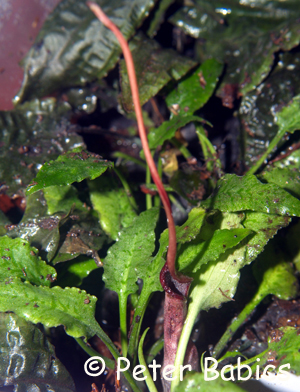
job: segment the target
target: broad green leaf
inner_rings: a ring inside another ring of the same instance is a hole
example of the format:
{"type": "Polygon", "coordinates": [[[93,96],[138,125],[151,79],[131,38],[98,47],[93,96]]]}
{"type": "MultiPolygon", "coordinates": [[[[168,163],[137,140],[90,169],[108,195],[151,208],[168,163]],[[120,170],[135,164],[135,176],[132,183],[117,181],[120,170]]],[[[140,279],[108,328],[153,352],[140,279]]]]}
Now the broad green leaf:
{"type": "Polygon", "coordinates": [[[179,270],[184,270],[184,273],[195,272],[200,269],[202,265],[206,264],[210,261],[217,260],[220,256],[223,253],[227,250],[234,247],[239,244],[242,240],[250,235],[252,231],[248,229],[231,229],[233,230],[224,229],[222,230],[216,230],[210,239],[206,240],[202,237],[202,231],[197,238],[190,243],[182,245],[178,254],[178,259],[179,270]]]}
{"type": "Polygon", "coordinates": [[[218,209],[222,211],[239,211],[248,210],[280,215],[300,216],[300,201],[281,188],[273,184],[263,184],[253,175],[248,175],[243,177],[239,177],[233,174],[227,174],[217,182],[217,186],[212,196],[200,204],[202,206],[208,208],[218,209]]]}
{"type": "Polygon", "coordinates": [[[0,311],[5,312],[12,311],[21,317],[33,323],[41,323],[47,327],[55,327],[63,324],[68,335],[78,338],[83,336],[89,338],[94,335],[99,327],[94,317],[95,305],[98,298],[88,295],[85,291],[74,288],[67,288],[63,289],[57,286],[51,288],[33,286],[27,282],[22,283],[19,279],[15,278],[8,282],[0,282],[0,311]]]}
{"type": "Polygon", "coordinates": [[[263,172],[259,177],[260,179],[264,180],[269,183],[273,183],[276,184],[290,193],[294,196],[300,198],[300,177],[299,170],[286,167],[287,168],[273,168],[272,170],[263,172]]]}
{"type": "Polygon", "coordinates": [[[276,113],[277,124],[279,128],[279,130],[283,130],[286,132],[293,133],[295,130],[300,129],[300,95],[296,95],[298,96],[293,97],[292,101],[287,105],[289,106],[283,107],[280,111],[276,113]]]}
{"type": "Polygon", "coordinates": [[[58,104],[54,98],[49,98],[42,100],[34,100],[23,104],[11,111],[6,111],[0,112],[0,141],[1,145],[0,156],[0,173],[1,181],[5,183],[2,188],[9,195],[16,194],[23,195],[22,189],[27,187],[36,175],[40,167],[47,161],[55,159],[61,154],[76,147],[85,147],[82,137],[70,128],[69,118],[71,114],[71,107],[66,103],[61,102],[58,104]]]}
{"type": "Polygon", "coordinates": [[[0,369],[0,387],[14,386],[18,391],[41,390],[45,390],[45,384],[48,391],[59,392],[75,392],[75,386],[70,376],[65,368],[56,356],[54,348],[45,337],[43,333],[36,326],[12,313],[0,313],[0,350],[1,354],[0,369]]]}
{"type": "MultiPolygon", "coordinates": [[[[164,49],[155,41],[147,38],[141,34],[137,34],[130,43],[130,47],[135,65],[139,90],[141,105],[145,103],[152,97],[156,95],[166,84],[172,80],[178,80],[197,64],[194,61],[180,55],[174,49],[164,49]]],[[[125,61],[121,59],[120,66],[120,70],[122,97],[122,104],[126,111],[134,111],[131,93],[125,61]]]]}
{"type": "Polygon", "coordinates": [[[295,168],[298,169],[300,168],[300,150],[298,149],[291,154],[289,155],[285,158],[274,163],[274,166],[279,168],[283,168],[287,167],[291,169],[295,168]]]}
{"type": "MultiPolygon", "coordinates": [[[[275,360],[276,367],[286,364],[290,364],[290,370],[294,372],[298,375],[300,374],[300,353],[298,349],[300,345],[300,336],[297,328],[290,327],[286,326],[272,331],[269,337],[268,349],[258,356],[261,360],[259,364],[262,368],[265,365],[270,364],[271,357],[273,363],[275,360]]],[[[257,363],[252,367],[252,369],[256,367],[257,363]]],[[[289,371],[286,367],[284,370],[289,371]]]]}
{"type": "Polygon", "coordinates": [[[89,181],[90,197],[94,210],[97,211],[99,218],[99,222],[104,231],[114,240],[116,240],[120,231],[123,227],[127,227],[132,224],[133,219],[137,216],[131,204],[128,196],[123,188],[120,188],[114,178],[103,176],[93,181],[89,181]]]}
{"type": "Polygon", "coordinates": [[[75,182],[80,182],[87,178],[94,179],[104,173],[108,168],[113,166],[113,163],[106,160],[101,159],[98,155],[90,153],[80,149],[76,149],[64,155],[59,156],[57,160],[48,162],[41,168],[36,177],[27,189],[27,196],[39,190],[56,185],[62,186],[69,185],[75,182]]]}
{"type": "Polygon", "coordinates": [[[105,281],[106,287],[117,292],[119,296],[126,299],[128,295],[136,292],[138,287],[136,283],[138,278],[144,279],[148,265],[151,260],[151,256],[154,250],[155,244],[155,235],[154,231],[158,217],[158,208],[153,208],[142,213],[134,219],[132,225],[122,230],[119,235],[115,244],[111,246],[104,261],[104,271],[103,280],[105,281]]]}
{"type": "Polygon", "coordinates": [[[1,260],[0,267],[0,280],[3,282],[8,282],[15,277],[24,280],[36,285],[50,286],[51,282],[56,279],[56,272],[54,268],[48,265],[41,258],[37,256],[38,252],[36,248],[31,247],[27,241],[21,238],[17,238],[13,239],[3,235],[0,239],[0,256],[1,260]]]}
{"type": "MultiPolygon", "coordinates": [[[[184,378],[177,386],[173,392],[214,392],[218,391],[227,392],[243,392],[244,390],[237,385],[229,381],[225,381],[219,376],[216,380],[212,380],[208,381],[204,380],[204,373],[193,373],[191,374],[187,374],[184,378]]],[[[211,373],[208,373],[208,377],[211,377],[215,374],[211,373]]]]}
{"type": "MultiPolygon", "coordinates": [[[[62,0],[47,19],[35,41],[35,43],[27,55],[23,63],[25,75],[22,87],[18,95],[17,101],[24,101],[32,97],[49,95],[59,89],[76,86],[83,85],[96,79],[104,77],[110,69],[114,67],[119,57],[121,50],[113,33],[108,30],[94,15],[87,6],[85,0],[62,0]]],[[[130,38],[154,5],[156,0],[95,0],[99,4],[107,15],[120,28],[126,39],[130,38]]]]}
{"type": "Polygon", "coordinates": [[[181,116],[194,114],[192,113],[201,108],[208,100],[211,96],[217,84],[219,76],[222,71],[223,65],[213,59],[208,59],[189,76],[180,81],[177,86],[170,92],[166,98],[166,101],[169,108],[179,104],[179,108],[176,107],[176,112],[181,116]]]}
{"type": "MultiPolygon", "coordinates": [[[[74,286],[78,287],[82,285],[83,279],[87,277],[93,271],[98,268],[99,268],[96,264],[94,259],[83,256],[79,256],[74,259],[58,265],[56,266],[58,274],[58,279],[57,284],[61,287],[70,287],[74,286]]],[[[100,285],[100,282],[97,283],[100,285]]]]}
{"type": "Polygon", "coordinates": [[[155,149],[164,143],[164,141],[171,139],[175,135],[176,131],[187,124],[191,122],[202,122],[206,121],[197,116],[190,115],[182,116],[178,115],[173,117],[169,120],[164,122],[162,125],[157,128],[150,130],[148,137],[149,145],[150,149],[155,149]]]}

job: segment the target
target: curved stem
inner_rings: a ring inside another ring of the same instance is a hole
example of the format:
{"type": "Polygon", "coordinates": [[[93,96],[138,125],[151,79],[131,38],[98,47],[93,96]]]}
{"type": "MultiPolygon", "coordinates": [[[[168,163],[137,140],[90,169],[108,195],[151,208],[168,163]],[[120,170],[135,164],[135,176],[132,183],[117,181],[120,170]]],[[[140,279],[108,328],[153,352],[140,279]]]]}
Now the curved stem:
{"type": "Polygon", "coordinates": [[[98,5],[92,2],[87,2],[87,4],[91,10],[102,23],[114,33],[119,42],[122,49],[127,68],[131,90],[133,103],[134,105],[139,132],[140,137],[146,160],[148,164],[153,180],[156,185],[164,207],[168,222],[169,236],[169,246],[167,256],[167,263],[170,274],[176,280],[182,283],[186,283],[191,281],[191,279],[187,277],[178,275],[175,266],[175,260],[177,247],[176,240],[176,232],[169,199],[161,181],[149,148],[146,131],[143,120],[138,88],[134,65],[132,56],[127,42],[118,28],[105,14],[98,5]]]}

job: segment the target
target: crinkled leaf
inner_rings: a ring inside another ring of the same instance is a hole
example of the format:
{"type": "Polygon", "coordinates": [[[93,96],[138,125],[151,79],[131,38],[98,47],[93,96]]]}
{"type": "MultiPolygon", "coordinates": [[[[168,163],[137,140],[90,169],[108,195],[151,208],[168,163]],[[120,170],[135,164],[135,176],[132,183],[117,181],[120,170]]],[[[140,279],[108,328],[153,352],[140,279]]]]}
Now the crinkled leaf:
{"type": "MultiPolygon", "coordinates": [[[[279,55],[279,62],[267,80],[258,87],[244,95],[239,109],[241,121],[243,128],[244,160],[250,168],[266,150],[271,140],[275,137],[278,132],[282,132],[282,137],[286,131],[292,132],[299,127],[298,122],[299,112],[298,108],[299,102],[297,98],[293,101],[293,96],[299,96],[300,92],[300,85],[298,75],[300,71],[300,58],[299,53],[284,53],[279,55]],[[297,109],[292,111],[289,107],[297,109]],[[286,114],[290,115],[287,118],[286,114]]],[[[279,148],[285,141],[283,136],[281,140],[278,144],[279,148]]]]}
{"type": "MultiPolygon", "coordinates": [[[[175,51],[171,49],[163,49],[156,41],[151,40],[140,34],[130,42],[130,47],[135,65],[139,89],[140,100],[142,105],[148,101],[152,97],[156,95],[166,84],[172,80],[177,80],[187,73],[190,69],[196,65],[194,61],[180,55],[175,51]]],[[[122,94],[122,104],[126,111],[133,111],[133,106],[131,93],[125,61],[123,59],[120,63],[121,86],[122,94]]]]}
{"type": "Polygon", "coordinates": [[[155,235],[154,231],[158,217],[158,208],[152,208],[142,213],[134,219],[132,225],[122,230],[119,235],[117,241],[108,251],[107,256],[104,261],[104,273],[103,277],[106,287],[117,292],[120,297],[126,297],[130,294],[135,293],[138,287],[136,283],[138,278],[144,279],[148,265],[155,246],[155,235]]]}
{"type": "Polygon", "coordinates": [[[33,284],[47,286],[56,278],[56,272],[54,268],[46,264],[47,263],[37,256],[38,252],[36,248],[31,247],[27,241],[21,238],[17,238],[13,239],[3,235],[0,239],[0,255],[1,260],[0,265],[0,278],[2,282],[4,281],[8,282],[11,278],[16,277],[20,279],[25,280],[33,284]]]}
{"type": "Polygon", "coordinates": [[[170,92],[166,98],[167,107],[174,107],[174,105],[179,105],[179,109],[175,111],[179,114],[184,115],[192,114],[206,103],[211,96],[215,88],[219,78],[219,76],[222,71],[223,65],[213,59],[208,59],[189,76],[180,81],[176,87],[170,92]]]}
{"type": "Polygon", "coordinates": [[[71,107],[67,104],[57,104],[53,98],[49,98],[42,101],[36,100],[21,105],[12,111],[4,112],[0,112],[0,140],[1,144],[0,161],[0,175],[3,188],[8,187],[7,191],[10,195],[15,193],[24,194],[20,191],[29,184],[37,173],[42,164],[75,147],[82,146],[84,149],[84,144],[81,137],[77,135],[68,120],[71,107]]]}
{"type": "Polygon", "coordinates": [[[233,174],[227,174],[219,180],[216,188],[212,196],[200,204],[204,207],[216,209],[223,211],[238,211],[249,210],[281,215],[300,216],[300,201],[281,188],[273,184],[262,184],[254,175],[250,175],[239,177],[233,174]]]}
{"type": "Polygon", "coordinates": [[[76,149],[58,157],[57,160],[48,162],[42,166],[33,182],[27,187],[27,194],[29,195],[39,190],[55,185],[62,186],[69,185],[75,182],[80,182],[87,178],[94,179],[104,173],[108,168],[113,166],[113,163],[102,159],[97,155],[80,149],[76,149]]]}
{"type": "Polygon", "coordinates": [[[54,348],[48,341],[43,334],[37,327],[12,313],[0,313],[0,350],[1,354],[0,371],[0,387],[13,385],[18,391],[41,390],[48,392],[75,392],[75,385],[67,371],[60,361],[56,357],[54,348]]]}
{"type": "MultiPolygon", "coordinates": [[[[18,96],[18,101],[28,100],[32,96],[45,96],[59,89],[85,84],[97,78],[102,78],[116,63],[121,52],[120,48],[113,33],[106,28],[94,15],[87,6],[85,0],[62,0],[46,20],[33,46],[23,62],[25,72],[23,84],[18,96]]],[[[141,23],[155,3],[155,0],[95,0],[99,4],[107,15],[120,29],[127,40],[141,23]]]]}
{"type": "MultiPolygon", "coordinates": [[[[268,350],[264,351],[260,356],[260,366],[262,367],[270,363],[269,361],[275,357],[276,367],[287,364],[290,364],[290,370],[294,372],[298,375],[300,374],[300,353],[298,349],[300,345],[300,336],[297,328],[289,327],[287,326],[271,332],[271,334],[269,337],[268,350]]],[[[251,367],[254,369],[256,367],[257,363],[251,367]]],[[[289,371],[286,367],[284,370],[289,371]]]]}
{"type": "Polygon", "coordinates": [[[120,231],[123,227],[127,227],[132,224],[133,219],[136,217],[136,213],[133,208],[130,202],[129,197],[124,189],[119,187],[115,180],[113,178],[104,176],[89,182],[90,198],[95,211],[98,213],[100,225],[103,229],[112,239],[116,240],[120,231]]]}
{"type": "Polygon", "coordinates": [[[5,312],[12,311],[21,317],[34,323],[41,323],[47,327],[52,327],[64,325],[67,333],[71,336],[78,338],[82,336],[89,338],[93,336],[99,327],[94,317],[95,306],[97,298],[87,294],[84,290],[80,290],[76,288],[67,288],[63,289],[57,286],[51,288],[33,286],[27,282],[22,283],[19,279],[15,278],[8,283],[0,282],[0,294],[1,298],[0,307],[0,311],[5,312]]]}
{"type": "MultiPolygon", "coordinates": [[[[299,24],[300,8],[298,3],[292,0],[283,2],[279,0],[270,2],[255,1],[235,2],[228,0],[215,0],[208,2],[204,0],[196,0],[194,4],[182,8],[171,17],[170,21],[195,38],[199,38],[197,50],[198,58],[202,61],[212,57],[227,64],[226,74],[222,83],[220,95],[224,96],[226,102],[226,85],[236,85],[245,93],[259,84],[267,75],[270,71],[273,63],[273,54],[279,50],[289,50],[299,43],[299,24]]],[[[231,96],[227,104],[231,106],[232,102],[231,96]]]]}
{"type": "MultiPolygon", "coordinates": [[[[227,392],[243,392],[244,390],[237,385],[229,381],[224,381],[221,376],[214,380],[208,381],[204,380],[204,373],[193,373],[191,374],[187,374],[184,378],[175,389],[174,392],[199,392],[199,390],[202,392],[214,392],[218,391],[227,392]]],[[[213,375],[212,373],[208,373],[208,377],[212,377],[213,375]]]]}
{"type": "Polygon", "coordinates": [[[202,236],[202,230],[195,240],[187,244],[182,245],[178,254],[178,258],[179,270],[184,270],[187,274],[190,272],[196,272],[202,265],[206,264],[210,261],[217,260],[225,251],[238,245],[241,241],[252,233],[252,231],[248,229],[231,229],[233,230],[224,229],[222,230],[215,230],[211,238],[205,241],[205,240],[202,236]]]}
{"type": "Polygon", "coordinates": [[[300,177],[299,170],[295,168],[293,169],[287,168],[273,168],[272,170],[263,172],[259,177],[260,179],[264,180],[269,183],[273,183],[276,184],[290,193],[294,196],[300,198],[300,177]]]}
{"type": "Polygon", "coordinates": [[[165,122],[160,126],[156,128],[151,129],[148,136],[149,145],[150,149],[155,149],[164,143],[164,141],[171,139],[175,135],[176,131],[187,124],[191,122],[201,122],[206,121],[201,118],[197,116],[190,115],[184,116],[180,116],[178,115],[165,122]]]}

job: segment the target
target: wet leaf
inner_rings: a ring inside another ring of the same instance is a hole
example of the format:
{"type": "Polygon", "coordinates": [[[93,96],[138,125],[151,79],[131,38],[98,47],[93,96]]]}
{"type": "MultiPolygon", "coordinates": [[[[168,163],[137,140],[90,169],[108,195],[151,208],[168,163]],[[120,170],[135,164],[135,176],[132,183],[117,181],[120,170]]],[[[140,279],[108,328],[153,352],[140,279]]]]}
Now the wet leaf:
{"type": "Polygon", "coordinates": [[[148,135],[148,140],[150,149],[155,149],[164,143],[164,141],[171,139],[175,135],[176,131],[191,122],[204,122],[206,121],[197,116],[190,115],[184,116],[180,116],[178,115],[165,122],[160,126],[156,128],[151,129],[148,135]]]}
{"type": "Polygon", "coordinates": [[[300,84],[297,76],[300,71],[300,59],[299,54],[284,53],[279,55],[279,62],[267,80],[255,89],[247,93],[243,98],[239,110],[243,128],[244,130],[243,141],[245,152],[244,158],[247,165],[250,167],[256,162],[261,154],[265,152],[271,140],[281,131],[282,135],[281,141],[277,144],[279,148],[284,142],[283,135],[287,132],[294,132],[299,126],[299,98],[297,97],[300,93],[300,84]]]}
{"type": "Polygon", "coordinates": [[[136,292],[138,288],[136,283],[138,278],[144,279],[145,277],[147,268],[150,263],[152,254],[155,246],[155,235],[154,231],[158,217],[158,208],[153,208],[142,213],[134,219],[132,225],[122,230],[119,235],[116,243],[108,249],[108,254],[104,261],[104,273],[103,277],[106,287],[117,292],[120,298],[127,298],[128,295],[136,292]]]}
{"type": "Polygon", "coordinates": [[[180,81],[176,87],[170,92],[166,98],[166,102],[169,108],[171,107],[176,108],[176,112],[181,115],[191,115],[205,104],[211,96],[219,79],[220,74],[222,71],[223,65],[213,59],[209,59],[202,64],[189,76],[180,81]]]}
{"type": "Polygon", "coordinates": [[[266,171],[259,176],[260,179],[264,180],[269,183],[273,183],[284,189],[295,197],[300,198],[300,177],[299,170],[295,168],[293,169],[287,168],[274,168],[270,171],[266,171]]]}
{"type": "Polygon", "coordinates": [[[2,188],[10,195],[16,193],[23,195],[23,190],[32,180],[37,173],[42,164],[75,147],[84,146],[82,138],[76,134],[68,120],[71,107],[67,104],[57,104],[53,97],[42,101],[36,100],[18,106],[15,110],[6,112],[0,112],[0,140],[1,144],[0,159],[0,173],[2,188]]]}
{"type": "MultiPolygon", "coordinates": [[[[240,392],[245,391],[237,385],[229,381],[224,381],[221,376],[214,380],[208,381],[204,380],[204,373],[194,373],[192,374],[187,374],[177,387],[176,387],[174,392],[197,392],[201,389],[201,392],[213,392],[217,391],[232,392],[240,392]]],[[[213,375],[212,373],[208,373],[208,377],[212,377],[213,375]]]]}
{"type": "MultiPolygon", "coordinates": [[[[163,49],[156,41],[151,40],[140,34],[130,42],[130,47],[135,65],[137,76],[141,105],[145,103],[152,97],[156,95],[166,84],[172,80],[178,80],[197,64],[194,61],[178,54],[175,50],[169,49],[163,49]]],[[[122,104],[126,111],[133,111],[133,106],[127,71],[125,61],[121,59],[120,66],[120,70],[122,97],[122,104]]]]}
{"type": "MultiPolygon", "coordinates": [[[[224,100],[226,105],[226,86],[235,85],[245,93],[256,87],[270,72],[273,62],[273,54],[279,50],[289,50],[299,43],[299,26],[300,6],[294,1],[287,1],[283,3],[278,0],[271,3],[258,1],[248,2],[234,2],[227,0],[215,0],[208,3],[204,0],[196,0],[194,4],[182,8],[171,17],[170,21],[195,38],[199,38],[197,45],[198,58],[201,62],[212,57],[223,63],[227,64],[226,74],[222,83],[220,94],[225,96],[224,100]]],[[[232,97],[229,97],[228,106],[232,105],[232,97]]]]}
{"type": "MultiPolygon", "coordinates": [[[[264,351],[259,357],[261,361],[260,362],[260,367],[269,364],[270,358],[272,358],[272,362],[276,361],[275,363],[277,367],[285,364],[290,364],[290,370],[294,372],[298,375],[300,374],[300,354],[297,348],[299,347],[300,343],[300,336],[297,328],[290,327],[286,326],[272,331],[269,337],[268,350],[264,351]]],[[[288,368],[283,369],[288,371],[288,368]]]]}
{"type": "MultiPolygon", "coordinates": [[[[27,56],[23,62],[25,75],[22,87],[18,95],[18,101],[22,102],[36,96],[40,97],[50,94],[59,89],[81,85],[106,75],[108,71],[114,67],[119,57],[121,50],[113,34],[97,19],[87,6],[85,0],[62,0],[47,19],[27,56]]],[[[120,28],[126,39],[133,35],[136,29],[147,15],[155,3],[155,0],[108,0],[97,0],[96,2],[101,6],[106,14],[120,28]]]]}
{"type": "Polygon", "coordinates": [[[78,338],[82,336],[91,337],[95,334],[95,330],[100,329],[94,318],[95,305],[97,298],[87,294],[84,290],[80,290],[76,288],[67,288],[63,289],[57,286],[51,288],[33,286],[27,282],[22,283],[19,279],[15,278],[8,283],[0,282],[0,295],[1,299],[0,306],[0,311],[5,312],[12,311],[21,317],[34,323],[41,323],[47,327],[52,327],[64,325],[67,334],[78,338]]]}
{"type": "Polygon", "coordinates": [[[216,188],[212,196],[200,204],[202,206],[208,208],[220,209],[222,211],[239,211],[248,210],[273,214],[295,216],[299,216],[300,212],[300,202],[283,189],[274,184],[263,184],[253,175],[248,175],[243,177],[239,177],[233,174],[227,174],[219,180],[216,188]]]}
{"type": "Polygon", "coordinates": [[[26,193],[29,195],[39,190],[55,185],[62,186],[69,185],[75,182],[80,182],[87,178],[94,179],[104,173],[108,168],[113,166],[113,163],[102,159],[97,155],[80,149],[76,149],[64,155],[59,156],[57,160],[48,162],[40,169],[36,177],[28,187],[26,193]]]}
{"type": "Polygon", "coordinates": [[[37,327],[12,313],[0,313],[0,349],[1,353],[0,372],[0,387],[13,385],[19,391],[37,390],[42,390],[46,392],[75,392],[75,386],[70,376],[65,368],[62,364],[56,357],[54,348],[48,341],[43,334],[37,327]]]}
{"type": "Polygon", "coordinates": [[[106,233],[114,240],[116,240],[121,229],[130,226],[136,216],[136,214],[124,189],[119,187],[114,178],[103,176],[95,180],[89,182],[90,198],[95,211],[98,213],[100,225],[106,233]]]}
{"type": "Polygon", "coordinates": [[[33,284],[46,286],[50,286],[51,282],[56,279],[56,272],[54,268],[46,264],[38,255],[38,250],[30,246],[30,245],[26,240],[19,238],[12,239],[6,236],[2,236],[0,239],[0,255],[1,260],[0,265],[0,280],[3,282],[9,282],[12,278],[16,277],[22,280],[25,280],[33,284]]]}

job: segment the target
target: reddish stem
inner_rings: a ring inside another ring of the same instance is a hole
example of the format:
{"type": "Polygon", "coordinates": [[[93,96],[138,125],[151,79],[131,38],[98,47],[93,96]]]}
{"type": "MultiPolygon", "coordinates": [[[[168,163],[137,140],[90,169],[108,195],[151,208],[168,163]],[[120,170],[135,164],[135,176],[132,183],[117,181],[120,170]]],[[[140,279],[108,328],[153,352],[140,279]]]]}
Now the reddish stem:
{"type": "Polygon", "coordinates": [[[128,73],[132,96],[132,98],[135,110],[139,133],[146,160],[149,167],[152,178],[157,187],[157,189],[163,204],[167,218],[169,233],[169,245],[167,255],[167,265],[172,278],[182,283],[187,283],[191,281],[191,278],[181,275],[176,272],[175,263],[177,245],[176,240],[176,231],[171,209],[170,201],[161,181],[149,148],[146,130],[144,125],[142,113],[139,96],[138,85],[132,56],[127,42],[118,28],[106,15],[98,5],[92,2],[87,2],[87,4],[91,10],[104,25],[114,33],[119,42],[122,49],[128,73]]]}

